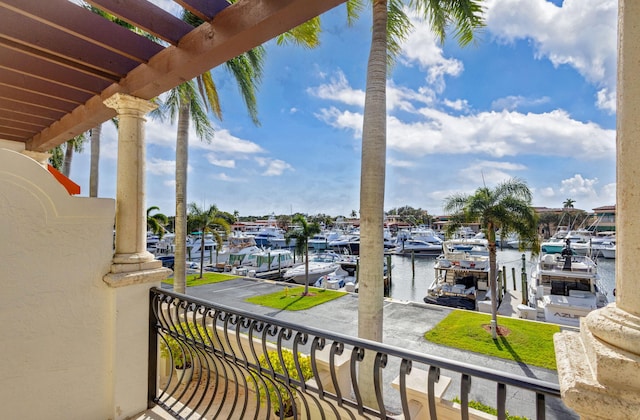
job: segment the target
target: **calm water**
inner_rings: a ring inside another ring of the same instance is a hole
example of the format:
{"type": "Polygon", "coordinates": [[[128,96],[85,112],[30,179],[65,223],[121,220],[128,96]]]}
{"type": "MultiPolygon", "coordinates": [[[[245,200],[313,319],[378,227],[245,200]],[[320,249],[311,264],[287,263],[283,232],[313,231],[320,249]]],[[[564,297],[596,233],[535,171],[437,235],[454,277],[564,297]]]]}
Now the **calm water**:
{"type": "MultiPolygon", "coordinates": [[[[415,275],[412,274],[412,264],[410,256],[393,255],[392,260],[392,276],[393,282],[390,296],[395,299],[422,302],[428,288],[434,280],[435,272],[434,268],[435,256],[415,256],[415,275]]],[[[513,286],[512,268],[515,268],[516,276],[516,290],[521,290],[520,274],[522,269],[522,253],[514,249],[506,249],[498,252],[497,259],[500,268],[506,266],[507,276],[507,288],[512,290],[513,286]]],[[[601,258],[597,259],[598,271],[601,277],[602,284],[606,288],[608,300],[612,303],[615,299],[612,293],[615,286],[615,260],[601,258]]],[[[529,252],[525,252],[525,261],[527,278],[529,278],[534,264],[531,260],[529,252]]]]}

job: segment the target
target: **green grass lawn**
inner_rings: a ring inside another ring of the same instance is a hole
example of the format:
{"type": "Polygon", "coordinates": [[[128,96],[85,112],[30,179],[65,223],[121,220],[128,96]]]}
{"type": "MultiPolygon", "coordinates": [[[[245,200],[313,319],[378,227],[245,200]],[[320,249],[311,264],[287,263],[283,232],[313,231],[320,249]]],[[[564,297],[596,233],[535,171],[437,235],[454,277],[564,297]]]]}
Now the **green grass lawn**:
{"type": "MultiPolygon", "coordinates": [[[[186,277],[186,286],[190,287],[208,284],[221,282],[234,279],[239,277],[238,276],[220,273],[210,272],[204,272],[202,280],[199,277],[199,273],[195,274],[188,274],[186,277]]],[[[173,277],[163,280],[163,283],[173,285],[173,277]]]]}
{"type": "Polygon", "coordinates": [[[553,334],[561,331],[558,325],[520,320],[515,318],[498,317],[498,326],[507,328],[509,333],[504,336],[499,335],[497,340],[493,340],[490,333],[483,327],[490,324],[491,315],[459,310],[455,310],[438,324],[435,328],[425,333],[425,339],[438,344],[524,363],[549,369],[556,370],[556,362],[553,341],[553,334]]]}
{"type": "Polygon", "coordinates": [[[246,302],[252,303],[277,309],[294,311],[307,309],[340,297],[346,294],[346,292],[310,287],[308,296],[303,296],[304,290],[304,286],[284,287],[281,291],[273,293],[247,298],[246,302]]]}

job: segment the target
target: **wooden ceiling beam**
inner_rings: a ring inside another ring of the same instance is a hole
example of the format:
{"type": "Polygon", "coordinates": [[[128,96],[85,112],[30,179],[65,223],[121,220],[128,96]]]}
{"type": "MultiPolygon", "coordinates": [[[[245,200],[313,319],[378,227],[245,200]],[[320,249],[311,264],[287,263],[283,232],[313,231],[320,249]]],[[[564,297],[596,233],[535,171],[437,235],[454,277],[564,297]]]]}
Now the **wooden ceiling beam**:
{"type": "Polygon", "coordinates": [[[186,81],[191,79],[249,50],[266,42],[280,34],[344,2],[344,0],[240,0],[217,14],[210,24],[206,23],[194,29],[179,42],[178,46],[169,47],[151,59],[148,64],[139,66],[122,79],[120,83],[111,85],[98,96],[94,97],[65,116],[27,142],[27,150],[46,151],[81,133],[94,127],[115,115],[113,110],[104,106],[103,100],[117,93],[125,93],[145,99],[151,99],[186,81]]]}

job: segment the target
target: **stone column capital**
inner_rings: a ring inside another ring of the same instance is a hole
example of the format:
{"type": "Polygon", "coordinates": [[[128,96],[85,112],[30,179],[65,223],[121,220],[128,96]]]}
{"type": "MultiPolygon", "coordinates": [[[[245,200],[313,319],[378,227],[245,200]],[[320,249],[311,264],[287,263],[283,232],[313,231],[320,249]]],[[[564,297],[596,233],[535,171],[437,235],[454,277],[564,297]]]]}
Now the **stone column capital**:
{"type": "Polygon", "coordinates": [[[141,116],[157,108],[158,105],[150,101],[129,95],[120,93],[117,93],[103,101],[107,107],[117,110],[118,115],[134,113],[141,116]]]}

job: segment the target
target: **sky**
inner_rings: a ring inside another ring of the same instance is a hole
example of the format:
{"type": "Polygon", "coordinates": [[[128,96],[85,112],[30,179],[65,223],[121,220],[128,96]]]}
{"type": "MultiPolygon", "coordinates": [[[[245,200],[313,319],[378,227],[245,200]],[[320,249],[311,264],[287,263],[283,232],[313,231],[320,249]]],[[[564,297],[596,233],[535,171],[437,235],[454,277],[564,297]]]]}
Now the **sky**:
{"type": "MultiPolygon", "coordinates": [[[[525,181],[533,193],[533,205],[556,208],[572,198],[575,208],[586,210],[615,203],[615,118],[617,1],[606,0],[485,0],[485,27],[477,33],[475,44],[461,48],[451,35],[440,45],[425,22],[412,15],[413,29],[387,79],[387,137],[385,211],[406,205],[427,210],[432,215],[442,215],[443,200],[455,193],[471,194],[482,185],[493,187],[515,176],[525,181]]],[[[344,4],[322,15],[321,45],[313,50],[267,42],[263,78],[257,94],[259,126],[252,124],[236,84],[224,68],[212,69],[223,111],[223,120],[211,119],[216,132],[210,142],[200,140],[190,131],[187,200],[205,209],[214,204],[221,210],[242,216],[303,213],[348,216],[359,209],[359,193],[362,125],[367,60],[370,46],[371,16],[367,9],[352,26],[347,25],[344,4]]],[[[161,121],[148,118],[146,125],[146,207],[157,206],[164,215],[175,215],[175,150],[177,126],[169,120],[161,121]]],[[[112,123],[104,123],[102,132],[99,197],[115,197],[116,181],[117,132],[112,123]]],[[[84,152],[75,155],[69,177],[81,186],[82,195],[88,195],[90,147],[87,143],[84,152]]]]}

